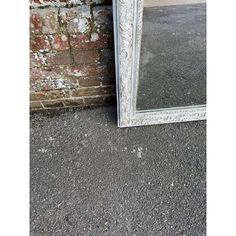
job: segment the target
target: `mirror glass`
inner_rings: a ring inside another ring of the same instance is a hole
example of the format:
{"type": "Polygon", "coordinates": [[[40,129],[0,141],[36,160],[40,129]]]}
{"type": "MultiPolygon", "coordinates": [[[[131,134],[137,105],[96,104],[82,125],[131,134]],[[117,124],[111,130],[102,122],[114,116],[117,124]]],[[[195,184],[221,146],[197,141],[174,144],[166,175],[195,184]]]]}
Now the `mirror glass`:
{"type": "Polygon", "coordinates": [[[206,104],[206,4],[205,0],[144,0],[142,36],[140,58],[136,107],[137,111],[167,108],[189,106],[202,105],[206,104]]]}

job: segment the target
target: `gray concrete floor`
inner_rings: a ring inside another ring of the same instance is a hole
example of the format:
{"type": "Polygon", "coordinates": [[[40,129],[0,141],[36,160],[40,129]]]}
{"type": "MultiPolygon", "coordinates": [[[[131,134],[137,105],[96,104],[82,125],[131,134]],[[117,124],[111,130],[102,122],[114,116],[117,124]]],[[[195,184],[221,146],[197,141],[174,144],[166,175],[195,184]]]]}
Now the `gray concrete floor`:
{"type": "Polygon", "coordinates": [[[67,110],[36,112],[31,115],[30,142],[31,162],[30,166],[31,180],[31,209],[31,236],[40,236],[111,235],[119,236],[128,235],[137,236],[158,235],[162,236],[183,235],[206,235],[206,192],[205,173],[206,169],[205,130],[206,126],[205,122],[195,122],[120,129],[116,125],[116,110],[112,107],[83,110],[67,110]]]}
{"type": "Polygon", "coordinates": [[[183,106],[201,105],[206,104],[206,4],[190,4],[188,5],[181,5],[144,8],[144,17],[140,64],[138,93],[137,102],[137,110],[143,110],[183,106]]]}

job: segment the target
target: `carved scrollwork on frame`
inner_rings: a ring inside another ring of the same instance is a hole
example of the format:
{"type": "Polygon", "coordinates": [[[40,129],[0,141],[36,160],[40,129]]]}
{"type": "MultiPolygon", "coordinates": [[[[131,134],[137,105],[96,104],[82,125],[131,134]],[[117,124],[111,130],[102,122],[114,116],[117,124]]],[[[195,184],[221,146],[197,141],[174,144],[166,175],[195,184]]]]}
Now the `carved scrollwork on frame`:
{"type": "Polygon", "coordinates": [[[131,82],[132,70],[132,64],[133,42],[133,21],[134,5],[134,1],[126,0],[118,0],[116,4],[117,4],[118,16],[117,22],[118,26],[118,39],[119,45],[117,49],[119,54],[119,60],[117,64],[119,71],[119,94],[120,102],[119,100],[120,108],[119,112],[120,118],[121,125],[130,122],[130,109],[131,95],[130,97],[131,92],[131,88],[132,80],[131,82]]]}
{"type": "MultiPolygon", "coordinates": [[[[112,3],[116,5],[115,8],[118,14],[116,14],[115,24],[117,24],[118,36],[117,42],[119,42],[116,49],[119,55],[117,65],[119,72],[118,74],[119,76],[117,83],[119,84],[119,94],[118,98],[120,107],[118,112],[120,117],[120,125],[126,124],[131,122],[133,110],[132,104],[133,96],[132,97],[133,89],[133,78],[131,77],[135,76],[135,69],[133,65],[134,60],[134,53],[138,46],[140,49],[140,45],[136,44],[136,35],[138,40],[139,44],[141,44],[140,38],[141,40],[142,16],[142,12],[143,0],[119,0],[112,3]]],[[[136,68],[138,68],[139,60],[139,55],[136,55],[136,68]]]]}

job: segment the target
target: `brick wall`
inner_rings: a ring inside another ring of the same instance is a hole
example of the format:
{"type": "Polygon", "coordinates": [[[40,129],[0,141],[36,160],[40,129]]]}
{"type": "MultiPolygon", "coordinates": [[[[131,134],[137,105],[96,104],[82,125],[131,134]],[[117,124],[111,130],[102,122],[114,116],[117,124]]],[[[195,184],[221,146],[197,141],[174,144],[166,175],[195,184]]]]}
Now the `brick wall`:
{"type": "Polygon", "coordinates": [[[30,0],[30,105],[31,109],[42,109],[64,107],[80,107],[115,103],[115,84],[112,19],[112,8],[111,4],[112,0],[30,0]]]}

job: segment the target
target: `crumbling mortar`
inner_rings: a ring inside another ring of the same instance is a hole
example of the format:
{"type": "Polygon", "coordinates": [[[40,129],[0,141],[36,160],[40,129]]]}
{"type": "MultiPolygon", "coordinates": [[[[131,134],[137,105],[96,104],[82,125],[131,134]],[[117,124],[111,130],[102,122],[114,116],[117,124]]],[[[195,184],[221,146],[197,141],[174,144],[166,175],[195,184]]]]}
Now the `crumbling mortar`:
{"type": "Polygon", "coordinates": [[[69,47],[69,52],[71,59],[71,64],[74,65],[75,63],[74,55],[73,54],[73,50],[71,44],[71,37],[69,33],[67,34],[69,47]]]}
{"type": "Polygon", "coordinates": [[[49,46],[51,51],[53,51],[52,41],[52,37],[49,36],[51,35],[47,35],[47,38],[49,42],[49,46]]]}
{"type": "Polygon", "coordinates": [[[45,109],[45,108],[42,102],[40,100],[40,103],[43,109],[45,109]]]}
{"type": "Polygon", "coordinates": [[[95,18],[94,20],[93,8],[94,7],[90,6],[90,12],[91,16],[90,23],[90,32],[89,37],[91,41],[92,34],[94,30],[95,32],[96,27],[94,22],[95,18]]]}

